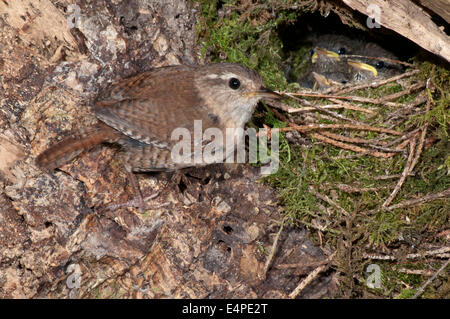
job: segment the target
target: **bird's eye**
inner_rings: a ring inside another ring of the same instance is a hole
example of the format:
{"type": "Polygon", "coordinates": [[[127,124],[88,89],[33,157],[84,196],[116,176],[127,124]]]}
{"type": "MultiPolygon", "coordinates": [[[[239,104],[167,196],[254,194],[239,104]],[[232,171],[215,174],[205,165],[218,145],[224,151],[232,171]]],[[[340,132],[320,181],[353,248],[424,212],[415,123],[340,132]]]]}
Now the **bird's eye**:
{"type": "Polygon", "coordinates": [[[338,49],[337,53],[340,55],[342,55],[346,53],[346,49],[343,47],[339,49],[338,49]]]}
{"type": "Polygon", "coordinates": [[[229,87],[234,90],[238,89],[239,88],[241,83],[240,82],[237,78],[231,78],[229,81],[229,87]]]}
{"type": "Polygon", "coordinates": [[[385,63],[382,61],[377,61],[376,66],[377,69],[381,69],[381,68],[385,67],[385,63]]]}

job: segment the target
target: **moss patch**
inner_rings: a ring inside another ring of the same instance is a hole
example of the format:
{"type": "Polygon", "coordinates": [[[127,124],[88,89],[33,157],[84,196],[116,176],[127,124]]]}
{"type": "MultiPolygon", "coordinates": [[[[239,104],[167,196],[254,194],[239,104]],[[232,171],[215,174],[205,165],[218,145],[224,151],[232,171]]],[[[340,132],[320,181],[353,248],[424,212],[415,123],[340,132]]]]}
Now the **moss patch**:
{"type": "MultiPolygon", "coordinates": [[[[305,144],[289,143],[284,133],[280,140],[280,167],[278,172],[262,180],[278,190],[280,203],[292,222],[305,225],[311,230],[311,235],[315,241],[339,251],[334,265],[341,276],[341,296],[357,297],[370,295],[393,298],[410,298],[428,277],[419,275],[409,275],[396,271],[391,267],[437,270],[440,264],[439,260],[418,259],[413,263],[400,257],[393,261],[369,261],[364,256],[365,251],[378,254],[395,251],[424,251],[431,245],[449,245],[444,236],[437,236],[439,232],[449,228],[450,202],[446,198],[390,211],[380,210],[381,205],[391,193],[399,178],[381,179],[380,176],[402,174],[406,163],[407,151],[388,158],[377,158],[369,156],[353,156],[353,152],[319,142],[308,133],[301,136],[310,142],[305,144]],[[369,289],[366,284],[367,274],[363,271],[369,262],[380,265],[383,275],[383,289],[369,289]],[[310,187],[327,196],[347,212],[348,216],[313,195],[310,187]],[[360,191],[348,191],[341,185],[349,185],[360,191]],[[354,276],[360,279],[355,284],[354,276]]],[[[226,1],[202,0],[199,6],[201,13],[198,25],[198,43],[207,59],[213,62],[229,61],[241,63],[258,71],[264,79],[267,86],[277,90],[294,91],[298,86],[287,81],[285,71],[287,57],[283,52],[283,44],[277,32],[278,26],[293,23],[318,7],[308,1],[299,1],[294,9],[294,1],[226,1]]],[[[440,66],[425,57],[413,61],[420,71],[411,81],[431,79],[435,87],[426,91],[433,102],[428,113],[424,103],[398,122],[394,129],[401,131],[411,131],[427,123],[428,127],[424,149],[416,166],[401,188],[393,203],[398,203],[450,188],[450,159],[448,135],[450,92],[450,72],[447,66],[440,66]]],[[[362,107],[376,109],[377,116],[349,110],[339,111],[341,115],[376,126],[386,126],[386,118],[397,110],[380,105],[361,103],[362,107]]],[[[394,82],[376,88],[356,91],[351,95],[375,98],[402,91],[405,87],[394,82]]],[[[259,107],[253,122],[264,123],[272,127],[283,127],[287,124],[280,121],[268,107],[259,107]]],[[[388,142],[394,140],[378,133],[357,131],[348,132],[337,131],[333,133],[368,139],[382,139],[388,142]]],[[[413,92],[393,101],[398,103],[407,104],[414,100],[419,93],[413,92]]],[[[430,287],[422,297],[431,298],[443,293],[440,287],[430,287]]],[[[316,112],[312,114],[319,123],[331,123],[328,118],[316,112]]],[[[299,56],[295,62],[297,72],[301,72],[302,60],[299,56]]],[[[448,275],[441,275],[439,280],[448,281],[448,275]]]]}

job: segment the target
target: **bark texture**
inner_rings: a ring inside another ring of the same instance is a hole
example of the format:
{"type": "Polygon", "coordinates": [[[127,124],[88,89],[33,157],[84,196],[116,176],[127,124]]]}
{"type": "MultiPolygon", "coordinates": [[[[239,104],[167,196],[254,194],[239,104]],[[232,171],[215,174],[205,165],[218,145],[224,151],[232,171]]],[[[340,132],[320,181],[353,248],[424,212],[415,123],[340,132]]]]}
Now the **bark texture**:
{"type": "MultiPolygon", "coordinates": [[[[126,202],[132,195],[115,147],[99,147],[50,174],[40,171],[34,164],[35,157],[48,146],[75,131],[79,131],[95,122],[90,106],[100,88],[115,80],[158,66],[185,63],[201,63],[194,48],[196,13],[187,0],[153,1],[136,0],[124,1],[71,1],[27,0],[29,1],[0,1],[0,93],[0,298],[130,297],[147,298],[286,297],[318,263],[326,258],[324,252],[307,239],[305,229],[285,227],[281,235],[273,265],[265,278],[263,271],[267,256],[279,227],[280,212],[274,191],[259,182],[259,169],[242,164],[232,167],[216,166],[194,170],[180,183],[163,174],[138,176],[144,196],[159,192],[153,204],[169,204],[141,215],[137,209],[123,208],[113,212],[105,209],[108,204],[126,202]],[[276,268],[280,264],[298,264],[294,267],[276,268]]],[[[318,277],[299,297],[316,297],[331,296],[335,288],[332,272],[327,272],[318,277]]]]}

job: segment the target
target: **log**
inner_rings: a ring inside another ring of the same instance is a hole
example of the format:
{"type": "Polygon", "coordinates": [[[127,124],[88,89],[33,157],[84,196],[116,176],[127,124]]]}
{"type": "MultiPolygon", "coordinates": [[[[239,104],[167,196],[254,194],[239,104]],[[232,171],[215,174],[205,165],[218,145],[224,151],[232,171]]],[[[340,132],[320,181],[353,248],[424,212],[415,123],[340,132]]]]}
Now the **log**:
{"type": "Polygon", "coordinates": [[[450,23],[450,2],[447,0],[417,0],[418,3],[422,6],[427,8],[437,15],[441,17],[448,23],[450,23]]]}
{"type": "Polygon", "coordinates": [[[371,15],[368,11],[369,6],[378,6],[380,10],[379,19],[377,22],[381,25],[394,31],[409,39],[428,51],[442,57],[450,62],[450,37],[443,32],[431,19],[429,15],[421,8],[408,0],[387,1],[381,0],[341,0],[347,5],[353,9],[358,11],[366,15],[371,15]]]}

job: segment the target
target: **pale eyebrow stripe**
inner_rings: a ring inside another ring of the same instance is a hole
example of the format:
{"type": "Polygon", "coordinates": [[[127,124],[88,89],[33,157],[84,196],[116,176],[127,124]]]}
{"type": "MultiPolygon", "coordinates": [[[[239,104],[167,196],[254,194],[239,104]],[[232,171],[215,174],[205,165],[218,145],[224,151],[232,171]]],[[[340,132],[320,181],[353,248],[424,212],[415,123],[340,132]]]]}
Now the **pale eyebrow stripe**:
{"type": "Polygon", "coordinates": [[[214,79],[221,78],[219,79],[227,80],[232,77],[239,78],[236,74],[227,72],[229,73],[219,74],[221,75],[215,74],[211,74],[207,75],[207,78],[214,79]]]}

